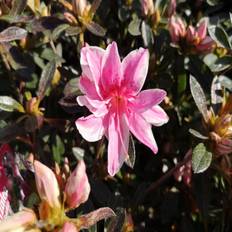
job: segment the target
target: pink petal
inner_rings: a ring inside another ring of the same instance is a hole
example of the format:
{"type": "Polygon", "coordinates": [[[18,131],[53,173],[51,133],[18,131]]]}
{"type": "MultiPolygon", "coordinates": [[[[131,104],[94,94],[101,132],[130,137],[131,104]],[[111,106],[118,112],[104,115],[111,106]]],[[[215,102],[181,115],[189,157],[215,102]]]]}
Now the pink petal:
{"type": "Polygon", "coordinates": [[[192,43],[196,38],[196,33],[194,28],[192,27],[194,26],[190,26],[187,28],[186,37],[187,41],[190,43],[192,43]]]}
{"type": "Polygon", "coordinates": [[[33,228],[36,223],[36,216],[34,212],[31,209],[25,208],[23,210],[14,214],[13,215],[6,218],[0,222],[0,231],[3,232],[24,231],[28,231],[29,228],[33,228]]]}
{"type": "Polygon", "coordinates": [[[206,36],[207,32],[207,20],[203,20],[199,25],[197,29],[197,31],[199,38],[203,40],[206,36]]]}
{"type": "Polygon", "coordinates": [[[124,58],[122,62],[123,76],[122,86],[125,85],[130,92],[134,95],[135,95],[140,91],[144,84],[147,75],[148,69],[149,57],[149,53],[147,49],[140,48],[140,49],[132,51],[124,58]]]}
{"type": "Polygon", "coordinates": [[[110,91],[113,88],[119,86],[121,79],[121,63],[118,51],[117,44],[114,42],[108,46],[106,50],[105,55],[102,62],[102,71],[101,82],[103,87],[106,92],[110,91]]]}
{"type": "Polygon", "coordinates": [[[101,73],[101,63],[105,52],[106,51],[101,48],[93,46],[86,46],[81,49],[80,65],[81,64],[83,75],[87,77],[96,83],[98,83],[101,73]]]}
{"type": "Polygon", "coordinates": [[[94,83],[95,87],[99,97],[101,96],[99,82],[101,76],[101,72],[102,62],[104,56],[106,52],[106,51],[98,47],[91,46],[87,46],[81,49],[81,56],[80,61],[82,69],[82,75],[87,77],[90,81],[94,83]]]}
{"type": "Polygon", "coordinates": [[[208,36],[206,36],[206,37],[200,44],[196,46],[197,50],[203,52],[209,52],[214,48],[215,44],[215,42],[208,36]]]}
{"type": "Polygon", "coordinates": [[[60,232],[78,232],[78,230],[77,230],[75,225],[74,224],[70,222],[66,222],[60,232]]]}
{"type": "Polygon", "coordinates": [[[93,142],[97,141],[101,139],[104,133],[104,129],[102,121],[102,118],[98,118],[96,117],[92,114],[87,117],[82,117],[76,120],[75,124],[79,132],[85,140],[90,141],[88,142],[93,142]]]}
{"type": "Polygon", "coordinates": [[[66,201],[69,207],[72,208],[76,208],[81,204],[87,201],[89,196],[90,190],[90,186],[86,172],[86,169],[85,164],[83,160],[80,160],[78,164],[74,171],[73,171],[68,179],[65,187],[66,201]]]}
{"type": "Polygon", "coordinates": [[[113,176],[118,172],[126,158],[127,158],[128,147],[129,143],[129,130],[128,126],[126,122],[125,115],[113,114],[115,115],[110,115],[109,121],[108,132],[108,141],[109,139],[108,148],[108,171],[111,176],[113,176]]]}
{"type": "Polygon", "coordinates": [[[129,117],[129,129],[138,140],[150,148],[155,154],[158,152],[158,148],[152,132],[151,125],[143,119],[143,117],[138,114],[134,113],[132,113],[129,117]]]}
{"type": "Polygon", "coordinates": [[[159,106],[155,106],[142,113],[143,118],[149,123],[155,126],[161,126],[166,123],[168,122],[169,118],[163,109],[159,106]]]}
{"type": "Polygon", "coordinates": [[[78,104],[81,106],[86,106],[89,110],[91,112],[97,117],[100,117],[104,115],[108,112],[108,110],[104,101],[94,100],[91,99],[86,96],[78,96],[77,99],[78,104]]]}
{"type": "Polygon", "coordinates": [[[96,90],[95,83],[93,81],[86,77],[82,76],[80,78],[79,87],[82,93],[87,95],[89,98],[93,99],[100,100],[100,98],[96,90]]]}
{"type": "Polygon", "coordinates": [[[135,111],[139,112],[143,112],[147,110],[155,105],[160,104],[163,100],[166,95],[166,93],[164,90],[160,89],[148,89],[150,90],[145,90],[139,93],[138,95],[132,103],[132,107],[134,110],[135,111]]]}

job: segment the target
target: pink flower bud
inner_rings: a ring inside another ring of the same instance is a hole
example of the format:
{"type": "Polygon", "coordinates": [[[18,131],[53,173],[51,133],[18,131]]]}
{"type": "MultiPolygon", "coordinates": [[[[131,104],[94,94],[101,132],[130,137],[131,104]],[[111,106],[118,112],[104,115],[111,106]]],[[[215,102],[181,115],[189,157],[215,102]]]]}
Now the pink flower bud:
{"type": "Polygon", "coordinates": [[[184,37],[186,33],[186,31],[184,23],[179,17],[176,17],[172,16],[169,23],[169,29],[171,37],[173,43],[177,43],[180,39],[184,37]]]}
{"type": "Polygon", "coordinates": [[[32,210],[28,209],[25,209],[21,211],[8,217],[0,222],[0,230],[1,232],[18,231],[28,231],[25,229],[29,228],[35,224],[36,220],[36,216],[34,212],[32,210]]]}
{"type": "Polygon", "coordinates": [[[41,163],[42,162],[36,161],[34,162],[35,176],[36,184],[39,195],[41,199],[46,201],[49,205],[50,207],[55,208],[59,208],[60,206],[59,195],[60,195],[58,183],[54,173],[53,172],[53,171],[46,166],[41,163]]]}
{"type": "Polygon", "coordinates": [[[66,222],[60,232],[78,232],[78,231],[73,223],[67,222],[66,222]]]}
{"type": "Polygon", "coordinates": [[[66,201],[68,205],[70,208],[74,208],[78,207],[81,203],[84,203],[88,199],[90,191],[90,187],[86,173],[86,169],[85,164],[83,160],[81,160],[78,164],[74,171],[71,174],[67,181],[65,189],[66,199],[66,201]]]}
{"type": "Polygon", "coordinates": [[[140,0],[142,8],[142,11],[144,15],[151,15],[155,12],[155,8],[154,5],[153,0],[140,0]]]}
{"type": "Polygon", "coordinates": [[[174,13],[175,15],[176,7],[176,0],[170,0],[169,5],[168,3],[167,13],[168,17],[171,17],[174,13]]]}

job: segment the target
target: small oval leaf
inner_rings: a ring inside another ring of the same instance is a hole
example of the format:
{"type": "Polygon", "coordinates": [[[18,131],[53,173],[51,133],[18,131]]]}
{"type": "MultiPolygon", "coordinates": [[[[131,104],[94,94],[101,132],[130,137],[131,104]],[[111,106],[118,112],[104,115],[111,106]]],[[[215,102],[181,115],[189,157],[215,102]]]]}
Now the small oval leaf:
{"type": "Polygon", "coordinates": [[[193,172],[196,173],[201,173],[208,169],[209,165],[210,166],[212,159],[212,153],[206,150],[206,148],[204,144],[202,143],[200,143],[194,148],[192,158],[192,164],[193,172]]]}
{"type": "Polygon", "coordinates": [[[98,36],[102,36],[101,37],[105,36],[106,32],[106,30],[98,24],[92,21],[87,24],[85,24],[86,27],[89,31],[98,36]]]}
{"type": "Polygon", "coordinates": [[[208,119],[207,107],[206,98],[204,92],[200,85],[197,81],[196,78],[191,75],[190,76],[190,87],[192,95],[196,104],[204,119],[206,122],[208,119]]]}

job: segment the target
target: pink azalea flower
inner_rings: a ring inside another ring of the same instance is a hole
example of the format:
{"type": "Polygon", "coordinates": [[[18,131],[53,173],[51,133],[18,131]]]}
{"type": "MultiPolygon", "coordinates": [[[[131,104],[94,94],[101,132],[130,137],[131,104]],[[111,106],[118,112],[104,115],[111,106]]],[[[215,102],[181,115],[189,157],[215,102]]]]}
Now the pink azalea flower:
{"type": "Polygon", "coordinates": [[[185,42],[187,46],[191,47],[195,52],[199,52],[203,53],[212,51],[214,47],[215,43],[208,35],[207,37],[207,20],[202,20],[199,25],[199,26],[195,27],[191,26],[191,25],[186,28],[184,23],[181,18],[173,16],[172,16],[169,22],[169,29],[172,41],[175,44],[183,45],[183,42],[185,42]]]}
{"type": "Polygon", "coordinates": [[[168,116],[159,105],[166,95],[166,91],[159,89],[152,89],[141,91],[148,71],[149,55],[148,50],[142,48],[130,52],[121,62],[118,51],[117,44],[114,42],[104,50],[98,47],[87,46],[81,49],[81,57],[82,75],[80,79],[80,88],[84,95],[76,98],[80,106],[85,106],[93,113],[87,117],[82,117],[76,120],[76,126],[83,138],[90,142],[99,141],[104,134],[109,141],[108,146],[108,171],[111,176],[116,174],[128,156],[129,136],[130,132],[139,140],[151,149],[154,153],[158,153],[157,145],[152,133],[151,125],[160,126],[168,122],[168,116]]]}

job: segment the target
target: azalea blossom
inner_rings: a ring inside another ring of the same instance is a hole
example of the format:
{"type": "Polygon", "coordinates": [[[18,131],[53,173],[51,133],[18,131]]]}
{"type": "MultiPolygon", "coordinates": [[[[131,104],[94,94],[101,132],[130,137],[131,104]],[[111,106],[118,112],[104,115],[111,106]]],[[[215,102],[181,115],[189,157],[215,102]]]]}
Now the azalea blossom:
{"type": "Polygon", "coordinates": [[[143,48],[130,52],[121,62],[118,51],[117,45],[114,41],[105,50],[98,47],[88,46],[81,49],[81,58],[82,74],[80,78],[80,88],[84,95],[77,98],[77,101],[80,106],[86,106],[92,114],[86,117],[82,117],[76,120],[76,126],[83,138],[90,142],[94,142],[100,140],[105,135],[108,140],[108,173],[113,176],[119,171],[123,163],[128,157],[129,138],[130,132],[140,141],[151,149],[155,154],[159,151],[155,140],[153,136],[151,125],[160,126],[168,122],[168,116],[159,105],[167,94],[163,89],[152,89],[141,91],[148,71],[149,55],[148,50],[143,48]]]}
{"type": "Polygon", "coordinates": [[[205,53],[206,52],[210,52],[214,48],[215,42],[208,36],[207,35],[207,20],[202,20],[196,28],[190,25],[186,28],[185,24],[184,23],[180,17],[172,16],[169,23],[169,29],[171,37],[173,43],[180,46],[180,47],[184,47],[185,46],[191,49],[192,51],[205,53]]]}

